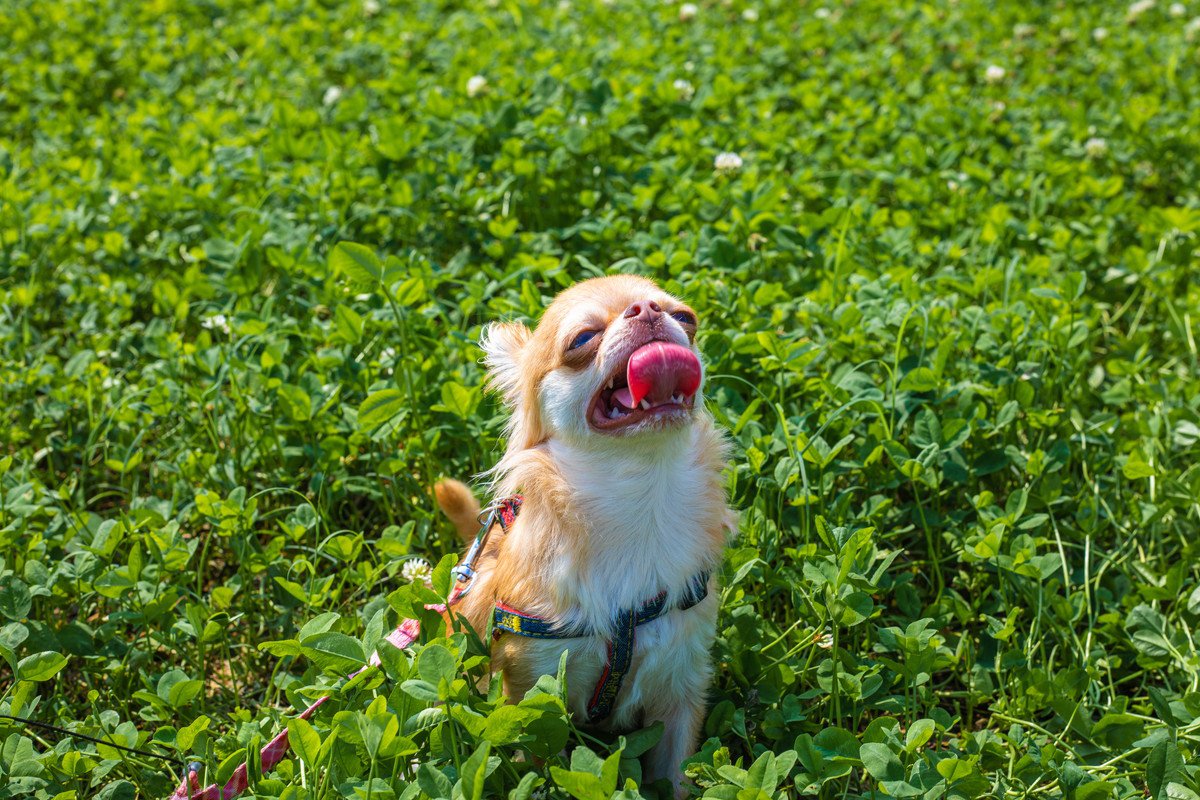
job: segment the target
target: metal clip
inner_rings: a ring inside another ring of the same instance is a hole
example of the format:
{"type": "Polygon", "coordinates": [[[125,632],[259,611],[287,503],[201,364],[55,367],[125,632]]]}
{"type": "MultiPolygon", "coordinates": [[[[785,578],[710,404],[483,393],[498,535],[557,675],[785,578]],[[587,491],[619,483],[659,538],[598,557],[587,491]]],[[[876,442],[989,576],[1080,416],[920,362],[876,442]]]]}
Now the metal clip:
{"type": "Polygon", "coordinates": [[[480,511],[479,518],[481,527],[462,562],[451,570],[452,576],[465,587],[456,595],[460,598],[466,595],[472,589],[472,581],[476,574],[474,564],[485,543],[489,532],[496,521],[501,507],[499,504],[494,504],[480,511]]]}

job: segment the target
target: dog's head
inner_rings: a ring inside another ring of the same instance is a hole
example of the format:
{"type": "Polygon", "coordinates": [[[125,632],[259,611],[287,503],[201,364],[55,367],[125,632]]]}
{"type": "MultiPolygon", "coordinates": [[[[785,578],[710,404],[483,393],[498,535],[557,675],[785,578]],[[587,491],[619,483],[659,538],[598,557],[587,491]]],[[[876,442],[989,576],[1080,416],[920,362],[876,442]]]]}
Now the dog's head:
{"type": "Polygon", "coordinates": [[[694,342],[698,319],[691,309],[647,279],[633,276],[614,276],[584,281],[557,295],[534,330],[516,322],[492,324],[485,330],[482,342],[491,385],[500,391],[513,412],[509,449],[525,449],[553,437],[582,445],[685,429],[691,423],[699,405],[703,371],[694,342]]]}

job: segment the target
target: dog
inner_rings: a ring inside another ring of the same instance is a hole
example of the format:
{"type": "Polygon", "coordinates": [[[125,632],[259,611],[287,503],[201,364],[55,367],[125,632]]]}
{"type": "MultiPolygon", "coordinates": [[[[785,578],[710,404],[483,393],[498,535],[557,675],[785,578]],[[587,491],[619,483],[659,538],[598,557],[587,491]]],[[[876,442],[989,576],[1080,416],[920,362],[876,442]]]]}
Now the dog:
{"type": "MultiPolygon", "coordinates": [[[[698,320],[693,310],[646,278],[615,275],[583,281],[557,295],[533,330],[518,322],[492,323],[481,338],[490,388],[499,392],[510,413],[505,454],[487,475],[495,498],[521,495],[519,514],[494,528],[470,567],[470,590],[455,606],[478,632],[493,626],[492,670],[502,673],[505,695],[520,699],[543,674],[555,674],[563,651],[567,651],[568,704],[574,716],[597,728],[621,732],[661,721],[664,734],[643,763],[646,782],[669,779],[678,798],[688,795],[680,763],[695,751],[713,668],[709,660],[719,607],[714,577],[737,521],[726,500],[722,472],[728,456],[726,441],[703,404],[703,368],[695,342],[698,320]]],[[[469,489],[458,481],[444,480],[434,487],[439,504],[466,540],[475,537],[480,506],[469,489]]]]}

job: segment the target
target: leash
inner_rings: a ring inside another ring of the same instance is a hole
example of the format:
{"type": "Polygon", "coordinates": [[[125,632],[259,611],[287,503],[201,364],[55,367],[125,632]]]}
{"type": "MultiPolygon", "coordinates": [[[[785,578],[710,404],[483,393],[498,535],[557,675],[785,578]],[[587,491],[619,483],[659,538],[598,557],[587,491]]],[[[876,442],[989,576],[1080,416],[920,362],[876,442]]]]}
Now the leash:
{"type": "MultiPolygon", "coordinates": [[[[515,520],[523,501],[519,494],[493,504],[479,514],[481,527],[463,562],[451,571],[457,583],[444,604],[429,605],[428,609],[444,613],[471,590],[476,573],[474,565],[482,551],[492,527],[498,523],[505,532],[515,520]]],[[[200,787],[200,776],[204,766],[199,762],[191,762],[181,783],[168,800],[232,800],[248,788],[248,764],[244,762],[238,766],[223,787],[214,783],[204,787],[200,787]]],[[[266,744],[259,753],[262,773],[266,773],[287,756],[289,749],[288,734],[285,728],[266,744]]],[[[335,683],[329,694],[320,698],[295,718],[307,720],[341,688],[355,678],[382,665],[377,651],[371,654],[368,664],[335,683]]],[[[420,624],[418,619],[404,619],[384,640],[400,650],[408,649],[420,636],[420,624]]]]}
{"type": "MultiPolygon", "coordinates": [[[[613,633],[607,642],[607,661],[587,707],[589,722],[596,722],[610,715],[624,679],[632,664],[636,628],[658,618],[673,609],[686,610],[698,604],[707,597],[710,572],[704,571],[692,576],[680,598],[668,606],[666,589],[635,608],[619,611],[613,633]]],[[[456,583],[445,604],[429,605],[428,609],[444,613],[470,592],[477,574],[475,566],[496,523],[506,532],[514,523],[523,503],[523,496],[514,495],[484,508],[479,515],[481,527],[462,562],[451,570],[456,583]]],[[[493,610],[493,636],[497,638],[506,632],[529,638],[561,639],[603,635],[585,627],[563,628],[546,619],[522,612],[502,602],[497,602],[493,610]]],[[[248,763],[242,762],[222,788],[216,784],[200,787],[201,762],[190,762],[181,783],[168,800],[232,800],[248,788],[248,763]]],[[[266,744],[259,753],[262,773],[266,773],[286,757],[290,748],[286,727],[266,744]]],[[[320,698],[295,718],[307,720],[341,688],[362,674],[380,668],[381,662],[377,651],[371,654],[368,664],[335,683],[329,694],[320,698]]],[[[419,639],[420,624],[418,619],[405,619],[384,640],[402,651],[419,639]]]]}

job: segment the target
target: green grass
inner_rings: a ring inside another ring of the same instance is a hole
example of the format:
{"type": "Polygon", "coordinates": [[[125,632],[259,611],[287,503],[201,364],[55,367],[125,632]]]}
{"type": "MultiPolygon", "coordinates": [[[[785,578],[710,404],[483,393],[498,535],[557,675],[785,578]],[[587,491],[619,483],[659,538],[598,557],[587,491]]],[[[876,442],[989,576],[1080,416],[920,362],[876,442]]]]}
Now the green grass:
{"type": "MultiPolygon", "coordinates": [[[[714,798],[1039,797],[1197,799],[1200,787],[1200,363],[1200,24],[1195,0],[1178,16],[1165,1],[1138,14],[1124,3],[832,2],[753,0],[706,3],[686,22],[678,4],[638,0],[541,2],[336,2],[8,0],[0,31],[0,711],[206,765],[205,782],[223,778],[426,597],[399,575],[404,555],[439,560],[457,545],[429,498],[435,477],[479,474],[499,457],[502,415],[483,391],[476,337],[487,320],[535,316],[559,288],[596,273],[650,274],[698,309],[711,407],[736,444],[727,484],[742,521],[723,574],[715,685],[693,774],[698,792],[714,798]],[[341,241],[363,243],[378,259],[330,258],[341,241]],[[716,173],[719,152],[739,153],[741,169],[716,173]],[[484,75],[487,91],[468,96],[471,76],[484,75]]],[[[487,651],[461,633],[386,662],[387,677],[348,687],[295,736],[304,752],[254,783],[257,797],[608,797],[627,782],[656,731],[603,741],[571,726],[552,677],[514,708],[473,688],[487,651]]],[[[0,798],[163,798],[178,783],[179,765],[0,720],[0,798]]]]}

